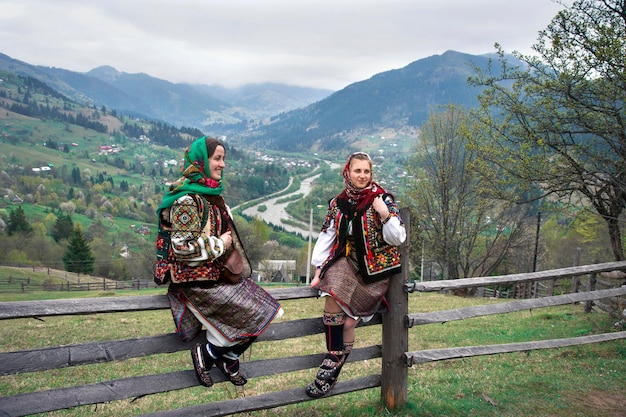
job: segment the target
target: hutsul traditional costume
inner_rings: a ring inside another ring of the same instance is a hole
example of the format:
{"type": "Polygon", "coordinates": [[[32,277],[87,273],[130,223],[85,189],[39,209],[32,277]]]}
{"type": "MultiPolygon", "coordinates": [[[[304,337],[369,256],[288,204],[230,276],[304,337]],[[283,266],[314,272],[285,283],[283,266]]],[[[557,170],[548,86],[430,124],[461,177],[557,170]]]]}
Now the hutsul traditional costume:
{"type": "Polygon", "coordinates": [[[210,178],[209,165],[210,156],[207,147],[224,146],[214,139],[203,137],[191,143],[184,156],[183,176],[174,183],[157,210],[159,221],[159,237],[157,241],[157,259],[155,282],[162,284],[169,283],[168,296],[176,330],[183,341],[192,340],[200,334],[203,326],[206,330],[207,343],[196,343],[191,352],[195,370],[201,384],[207,386],[213,385],[209,372],[214,363],[234,385],[242,385],[247,382],[243,371],[239,369],[239,357],[282,311],[280,304],[268,293],[250,278],[251,268],[240,240],[235,231],[230,212],[221,195],[223,188],[222,182],[210,178]],[[233,250],[238,250],[244,263],[242,278],[238,283],[232,284],[220,277],[219,260],[228,255],[220,236],[228,230],[232,230],[233,250]]]}
{"type": "Polygon", "coordinates": [[[406,231],[392,195],[387,193],[380,185],[372,181],[363,189],[357,189],[350,179],[349,169],[353,154],[346,163],[343,172],[345,190],[330,201],[326,217],[311,257],[311,264],[320,270],[321,282],[318,287],[321,296],[331,296],[343,310],[340,314],[324,312],[323,319],[325,330],[327,353],[313,382],[307,386],[306,392],[310,397],[318,398],[326,394],[335,384],[340,371],[352,349],[354,341],[343,341],[343,330],[345,318],[349,316],[356,320],[369,321],[378,310],[382,311],[387,308],[384,296],[388,288],[390,274],[399,273],[401,266],[397,247],[406,240],[406,231]],[[389,217],[382,219],[372,205],[373,199],[381,195],[389,210],[389,217]]]}

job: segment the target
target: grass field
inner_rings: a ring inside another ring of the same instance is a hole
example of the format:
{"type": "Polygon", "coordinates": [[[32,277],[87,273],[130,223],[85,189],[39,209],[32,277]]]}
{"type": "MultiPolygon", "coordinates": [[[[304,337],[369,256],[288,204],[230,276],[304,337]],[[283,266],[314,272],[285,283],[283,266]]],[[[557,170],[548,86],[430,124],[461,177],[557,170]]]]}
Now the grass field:
{"type": "MultiPolygon", "coordinates": [[[[416,365],[409,369],[408,403],[404,409],[390,412],[381,404],[379,388],[242,415],[247,416],[425,416],[451,416],[570,417],[575,416],[626,417],[626,340],[584,346],[471,358],[416,365]]],[[[580,305],[565,306],[410,328],[409,350],[516,342],[579,336],[613,331],[615,320],[601,312],[583,313],[580,305]]],[[[172,320],[169,311],[148,312],[47,318],[43,320],[25,319],[0,321],[0,352],[95,340],[121,339],[172,332],[172,320]]],[[[244,389],[236,390],[231,384],[219,384],[209,389],[198,387],[175,392],[45,414],[56,416],[129,416],[170,408],[176,408],[304,386],[313,378],[315,369],[251,379],[244,389]]],[[[0,395],[75,385],[83,379],[89,383],[122,377],[192,368],[189,352],[178,353],[14,376],[0,377],[0,395]]],[[[244,361],[317,353],[324,349],[322,335],[276,342],[258,342],[246,353],[244,361]]],[[[459,297],[439,294],[411,294],[410,313],[443,310],[502,301],[459,297]]],[[[315,299],[284,301],[285,315],[280,320],[319,317],[323,302],[315,299]]],[[[361,362],[347,362],[340,379],[350,379],[380,372],[380,359],[361,362]]],[[[369,326],[357,329],[356,348],[381,343],[381,326],[369,326]]],[[[161,293],[162,289],[127,293],[133,295],[161,293]]],[[[126,294],[93,293],[79,294],[90,297],[126,294]]]]}

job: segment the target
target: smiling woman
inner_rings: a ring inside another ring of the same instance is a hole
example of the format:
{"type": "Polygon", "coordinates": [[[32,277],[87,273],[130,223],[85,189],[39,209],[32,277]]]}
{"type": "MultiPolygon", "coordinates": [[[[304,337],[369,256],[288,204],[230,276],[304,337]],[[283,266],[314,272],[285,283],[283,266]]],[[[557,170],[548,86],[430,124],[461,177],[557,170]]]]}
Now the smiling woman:
{"type": "Polygon", "coordinates": [[[399,272],[401,268],[398,246],[406,240],[406,230],[392,196],[373,180],[372,161],[369,155],[363,152],[357,152],[350,155],[343,170],[344,190],[329,203],[328,212],[311,258],[311,264],[316,268],[311,286],[319,289],[321,297],[325,297],[323,318],[326,340],[327,353],[313,382],[306,387],[306,394],[314,398],[325,396],[336,383],[340,372],[352,350],[355,340],[355,328],[360,321],[370,321],[374,314],[381,308],[391,275],[399,272]]]}
{"type": "Polygon", "coordinates": [[[239,366],[239,357],[267,327],[274,318],[282,314],[282,307],[273,297],[250,279],[251,266],[238,235],[229,209],[221,196],[223,190],[222,176],[225,166],[225,145],[214,138],[201,137],[191,144],[184,154],[183,176],[172,185],[170,192],[165,195],[158,210],[159,226],[155,280],[158,284],[169,284],[168,297],[177,332],[182,340],[187,341],[196,338],[204,327],[206,331],[206,342],[197,343],[192,347],[191,354],[197,378],[202,385],[209,387],[214,384],[209,372],[215,364],[234,385],[247,384],[246,376],[239,366]],[[241,275],[238,281],[227,278],[222,268],[236,253],[240,261],[241,275]]]}

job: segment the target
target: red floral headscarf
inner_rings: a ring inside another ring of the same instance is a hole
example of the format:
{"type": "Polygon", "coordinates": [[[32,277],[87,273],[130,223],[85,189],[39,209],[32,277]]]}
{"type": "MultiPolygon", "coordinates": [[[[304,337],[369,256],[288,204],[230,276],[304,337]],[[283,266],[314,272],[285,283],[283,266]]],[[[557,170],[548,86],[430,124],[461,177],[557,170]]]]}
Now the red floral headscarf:
{"type": "Polygon", "coordinates": [[[356,204],[356,211],[363,211],[368,207],[376,196],[386,193],[385,191],[380,185],[373,181],[373,175],[369,183],[365,188],[359,189],[353,184],[350,178],[350,166],[353,159],[366,160],[372,165],[372,161],[369,155],[363,152],[355,152],[349,156],[344,167],[343,172],[345,190],[337,197],[340,199],[346,199],[356,204]]]}

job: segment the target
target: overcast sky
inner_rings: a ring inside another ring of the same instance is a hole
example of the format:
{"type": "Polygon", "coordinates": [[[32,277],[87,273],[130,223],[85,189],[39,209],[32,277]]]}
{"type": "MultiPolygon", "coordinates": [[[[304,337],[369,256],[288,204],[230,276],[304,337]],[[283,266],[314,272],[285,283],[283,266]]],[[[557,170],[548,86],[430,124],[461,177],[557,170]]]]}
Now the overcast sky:
{"type": "Polygon", "coordinates": [[[451,50],[473,54],[494,53],[494,43],[500,43],[506,52],[518,51],[529,54],[539,34],[562,7],[550,0],[157,0],[0,0],[0,52],[27,63],[85,72],[102,65],[110,65],[125,73],[143,73],[173,82],[185,82],[234,87],[248,83],[273,82],[338,90],[354,82],[365,80],[378,73],[403,67],[414,61],[451,50]]]}

